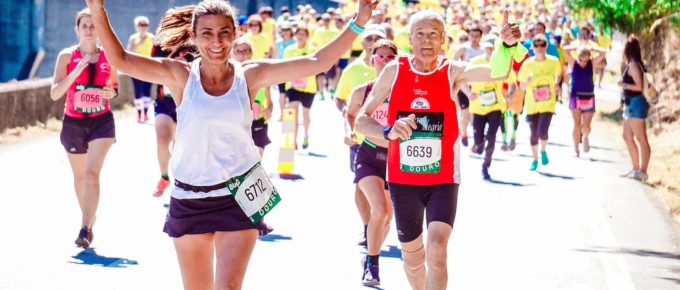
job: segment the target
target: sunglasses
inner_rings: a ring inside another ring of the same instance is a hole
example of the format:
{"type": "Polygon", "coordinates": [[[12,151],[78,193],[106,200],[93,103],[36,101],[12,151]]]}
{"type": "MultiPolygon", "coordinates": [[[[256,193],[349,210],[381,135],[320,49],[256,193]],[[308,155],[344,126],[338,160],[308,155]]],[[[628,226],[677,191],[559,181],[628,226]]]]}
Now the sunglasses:
{"type": "Polygon", "coordinates": [[[252,50],[250,49],[245,49],[243,50],[234,50],[235,54],[248,54],[252,53],[252,50]]]}
{"type": "Polygon", "coordinates": [[[143,27],[147,27],[150,25],[147,23],[141,23],[139,24],[138,25],[138,26],[143,27]]]}
{"type": "Polygon", "coordinates": [[[387,63],[395,59],[396,59],[396,55],[393,55],[385,56],[378,54],[376,54],[372,56],[373,61],[376,62],[383,62],[387,63]]]}
{"type": "Polygon", "coordinates": [[[534,42],[534,47],[540,48],[548,46],[547,45],[547,43],[545,42],[534,42]]]}
{"type": "Polygon", "coordinates": [[[368,36],[364,38],[366,40],[370,42],[374,42],[379,40],[383,38],[380,37],[375,35],[371,36],[368,36]]]}

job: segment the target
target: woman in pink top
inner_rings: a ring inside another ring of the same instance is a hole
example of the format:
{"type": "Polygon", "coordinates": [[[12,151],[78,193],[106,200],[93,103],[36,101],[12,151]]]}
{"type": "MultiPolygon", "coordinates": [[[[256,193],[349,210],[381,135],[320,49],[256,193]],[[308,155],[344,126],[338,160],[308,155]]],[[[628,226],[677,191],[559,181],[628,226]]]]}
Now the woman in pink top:
{"type": "Polygon", "coordinates": [[[94,222],[99,199],[99,176],[106,154],[115,140],[115,123],[109,105],[109,100],[117,95],[117,91],[114,87],[117,82],[117,76],[110,66],[102,49],[97,46],[97,35],[89,9],[84,9],[77,13],[75,30],[79,40],[78,44],[60,51],[57,61],[50,96],[55,102],[66,95],[63,124],[60,139],[67,152],[73,173],[76,193],[82,214],[81,229],[75,242],[79,247],[88,248],[93,239],[92,226],[94,222]]]}

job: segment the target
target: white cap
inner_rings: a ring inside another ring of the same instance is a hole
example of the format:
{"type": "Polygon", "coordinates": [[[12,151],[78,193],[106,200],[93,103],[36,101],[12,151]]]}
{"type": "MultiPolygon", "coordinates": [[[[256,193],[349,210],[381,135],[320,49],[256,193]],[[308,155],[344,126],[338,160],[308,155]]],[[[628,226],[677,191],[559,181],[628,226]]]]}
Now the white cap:
{"type": "Polygon", "coordinates": [[[361,36],[364,38],[368,37],[372,35],[376,35],[382,38],[386,38],[386,33],[384,29],[379,25],[375,24],[370,24],[366,25],[365,29],[361,36]]]}

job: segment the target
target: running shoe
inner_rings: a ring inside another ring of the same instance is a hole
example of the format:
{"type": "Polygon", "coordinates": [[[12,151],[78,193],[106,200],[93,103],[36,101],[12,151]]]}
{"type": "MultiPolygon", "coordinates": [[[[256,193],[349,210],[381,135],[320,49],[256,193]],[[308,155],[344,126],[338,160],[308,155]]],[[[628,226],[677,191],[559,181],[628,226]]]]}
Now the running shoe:
{"type": "Polygon", "coordinates": [[[364,271],[362,279],[362,284],[365,286],[375,286],[380,285],[379,270],[379,265],[373,265],[365,261],[364,266],[364,271]]]}
{"type": "Polygon", "coordinates": [[[93,239],[93,235],[92,228],[88,229],[88,227],[82,227],[79,233],[78,237],[75,241],[75,244],[79,247],[86,249],[89,248],[90,245],[93,239]]]}
{"type": "Polygon", "coordinates": [[[274,229],[266,224],[265,222],[262,222],[257,224],[257,229],[260,237],[265,236],[273,231],[274,229]]]}
{"type": "Polygon", "coordinates": [[[584,137],[582,138],[583,140],[583,148],[584,152],[588,153],[590,150],[589,140],[588,137],[584,137]]]}
{"type": "Polygon", "coordinates": [[[482,169],[482,175],[485,181],[486,180],[491,180],[491,178],[488,171],[488,167],[487,166],[483,166],[482,169]]]}
{"type": "Polygon", "coordinates": [[[362,234],[362,237],[361,235],[360,239],[357,244],[360,246],[367,247],[367,239],[366,235],[362,234]]]}
{"type": "Polygon", "coordinates": [[[511,151],[515,151],[514,150],[516,146],[516,141],[515,139],[511,139],[509,146],[509,150],[511,151]]]}
{"type": "Polygon", "coordinates": [[[508,151],[509,148],[507,142],[503,142],[502,147],[501,145],[501,150],[504,151],[508,151]]]}
{"type": "Polygon", "coordinates": [[[644,183],[647,180],[648,176],[647,174],[641,171],[634,171],[631,177],[630,178],[637,180],[644,183]]]}
{"type": "Polygon", "coordinates": [[[541,151],[541,164],[543,165],[547,165],[549,162],[548,158],[547,153],[546,151],[541,151]]]}
{"type": "Polygon", "coordinates": [[[468,145],[468,137],[466,136],[462,136],[461,138],[461,142],[464,147],[467,147],[468,145]]]}
{"type": "Polygon", "coordinates": [[[303,149],[307,149],[309,145],[308,137],[305,137],[303,141],[302,149],[303,147],[303,149]]]}
{"type": "Polygon", "coordinates": [[[163,195],[165,189],[170,185],[170,181],[163,178],[160,178],[160,179],[157,184],[157,187],[153,195],[155,197],[159,197],[163,195]]]}
{"type": "Polygon", "coordinates": [[[536,171],[538,166],[538,162],[537,160],[533,160],[530,168],[530,171],[536,171]]]}

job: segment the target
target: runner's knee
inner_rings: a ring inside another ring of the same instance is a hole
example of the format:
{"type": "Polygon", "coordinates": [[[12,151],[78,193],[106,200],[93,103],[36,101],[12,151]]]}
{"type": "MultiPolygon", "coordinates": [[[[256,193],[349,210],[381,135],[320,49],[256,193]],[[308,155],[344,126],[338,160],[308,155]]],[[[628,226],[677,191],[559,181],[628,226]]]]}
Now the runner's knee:
{"type": "Polygon", "coordinates": [[[404,269],[411,272],[420,270],[424,267],[425,259],[425,250],[422,245],[420,248],[414,251],[407,251],[402,248],[402,256],[404,263],[404,269]]]}

